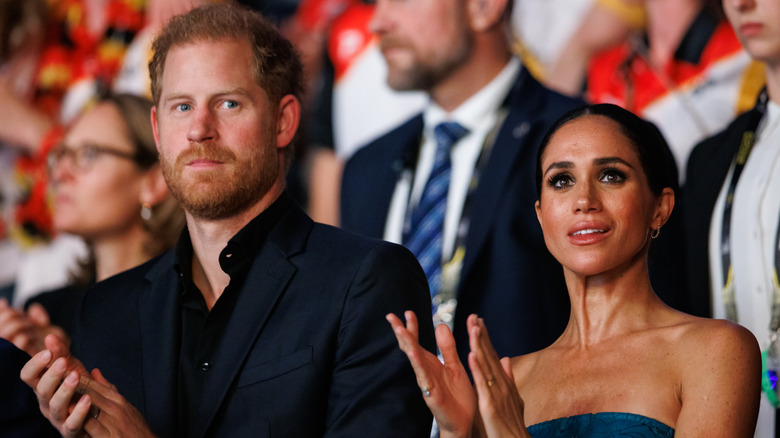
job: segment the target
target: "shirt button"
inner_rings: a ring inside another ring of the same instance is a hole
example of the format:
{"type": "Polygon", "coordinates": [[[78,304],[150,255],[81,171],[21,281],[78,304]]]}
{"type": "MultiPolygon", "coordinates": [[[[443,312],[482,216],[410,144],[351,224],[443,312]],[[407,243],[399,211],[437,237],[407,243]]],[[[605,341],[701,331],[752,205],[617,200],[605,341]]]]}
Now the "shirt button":
{"type": "Polygon", "coordinates": [[[203,372],[205,372],[209,370],[211,366],[209,362],[205,362],[201,363],[200,367],[203,372]]]}

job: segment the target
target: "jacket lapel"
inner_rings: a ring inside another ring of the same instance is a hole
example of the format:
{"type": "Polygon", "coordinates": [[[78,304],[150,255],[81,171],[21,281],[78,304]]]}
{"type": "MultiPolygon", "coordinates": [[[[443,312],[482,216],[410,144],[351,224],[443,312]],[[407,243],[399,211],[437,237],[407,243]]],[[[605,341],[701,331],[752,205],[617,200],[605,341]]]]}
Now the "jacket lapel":
{"type": "Polygon", "coordinates": [[[171,414],[177,411],[177,402],[176,395],[178,360],[178,314],[179,310],[178,299],[178,279],[172,267],[174,257],[172,251],[163,257],[157,265],[147,274],[146,279],[151,284],[139,297],[139,315],[142,350],[145,357],[141,358],[144,378],[144,416],[157,434],[164,436],[175,436],[176,416],[171,414]]]}
{"type": "Polygon", "coordinates": [[[302,213],[297,206],[293,206],[280,220],[255,258],[235,305],[222,340],[214,356],[219,363],[205,378],[202,394],[209,394],[201,402],[197,417],[191,430],[199,435],[204,437],[243,366],[247,356],[252,349],[266,322],[271,316],[277,302],[283,294],[298,268],[289,261],[289,257],[302,250],[312,224],[311,220],[302,213]]]}
{"type": "Polygon", "coordinates": [[[383,166],[385,166],[381,175],[377,175],[378,178],[376,182],[377,191],[371,195],[373,199],[368,201],[376,204],[375,208],[369,208],[361,209],[362,214],[368,214],[375,213],[374,219],[370,220],[372,228],[368,235],[379,238],[383,237],[391,202],[399,180],[404,177],[404,172],[412,172],[415,167],[420,148],[423,128],[423,121],[421,113],[403,125],[396,134],[383,137],[393,142],[380,146],[391,154],[384,162],[383,166]]]}
{"type": "MultiPolygon", "coordinates": [[[[542,101],[541,86],[531,79],[526,69],[522,69],[507,99],[506,107],[508,111],[491,151],[491,156],[482,171],[478,186],[473,196],[471,211],[479,213],[471,215],[466,244],[467,250],[463,262],[461,284],[472,268],[490,230],[494,215],[497,214],[506,183],[516,172],[524,172],[535,167],[535,163],[522,163],[522,168],[516,167],[519,155],[527,149],[536,146],[526,141],[532,130],[539,128],[536,114],[540,114],[542,101]],[[523,104],[518,103],[521,99],[523,104]]],[[[529,175],[526,179],[533,181],[535,176],[529,175]]],[[[528,205],[529,211],[534,206],[528,205]]]]}

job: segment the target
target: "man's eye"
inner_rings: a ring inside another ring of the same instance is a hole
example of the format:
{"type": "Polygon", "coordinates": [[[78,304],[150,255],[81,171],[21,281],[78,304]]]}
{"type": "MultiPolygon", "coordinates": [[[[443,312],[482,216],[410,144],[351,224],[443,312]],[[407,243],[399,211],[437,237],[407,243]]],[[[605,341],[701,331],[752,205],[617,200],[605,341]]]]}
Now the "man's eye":
{"type": "Polygon", "coordinates": [[[176,110],[183,112],[191,110],[191,105],[184,103],[186,104],[180,104],[176,106],[176,110]]]}
{"type": "Polygon", "coordinates": [[[227,100],[222,103],[222,106],[229,109],[233,109],[238,107],[238,102],[233,100],[227,100]]]}

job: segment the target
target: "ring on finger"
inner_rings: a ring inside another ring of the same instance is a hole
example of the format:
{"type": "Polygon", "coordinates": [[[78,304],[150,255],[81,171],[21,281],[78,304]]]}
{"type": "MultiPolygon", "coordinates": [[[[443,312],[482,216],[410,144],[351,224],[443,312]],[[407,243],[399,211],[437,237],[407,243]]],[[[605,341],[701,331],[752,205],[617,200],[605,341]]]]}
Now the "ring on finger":
{"type": "Polygon", "coordinates": [[[487,381],[488,388],[489,387],[493,386],[496,382],[496,379],[493,377],[489,378],[487,381]]]}

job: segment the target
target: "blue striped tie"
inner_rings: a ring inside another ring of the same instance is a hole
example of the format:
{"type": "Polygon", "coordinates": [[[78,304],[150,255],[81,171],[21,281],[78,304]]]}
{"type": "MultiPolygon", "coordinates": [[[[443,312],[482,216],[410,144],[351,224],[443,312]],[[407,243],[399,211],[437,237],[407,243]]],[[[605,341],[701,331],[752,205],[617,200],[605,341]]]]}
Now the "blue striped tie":
{"type": "Polygon", "coordinates": [[[450,152],[452,145],[469,132],[468,130],[456,122],[442,122],[433,129],[437,145],[432,169],[418,204],[411,215],[405,246],[416,256],[426,275],[429,285],[432,298],[437,295],[441,286],[443,231],[447,198],[450,182],[451,167],[450,152]]]}

